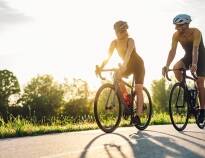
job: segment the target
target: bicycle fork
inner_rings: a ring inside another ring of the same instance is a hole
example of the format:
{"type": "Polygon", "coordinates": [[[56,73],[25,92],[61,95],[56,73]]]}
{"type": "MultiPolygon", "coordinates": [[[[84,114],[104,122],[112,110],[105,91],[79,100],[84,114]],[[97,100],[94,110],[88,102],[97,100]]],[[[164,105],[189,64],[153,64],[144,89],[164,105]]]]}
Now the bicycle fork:
{"type": "Polygon", "coordinates": [[[109,101],[112,91],[112,90],[111,88],[107,98],[105,108],[105,110],[111,110],[114,106],[115,108],[115,94],[114,97],[112,99],[110,106],[109,103],[108,105],[109,101]]]}

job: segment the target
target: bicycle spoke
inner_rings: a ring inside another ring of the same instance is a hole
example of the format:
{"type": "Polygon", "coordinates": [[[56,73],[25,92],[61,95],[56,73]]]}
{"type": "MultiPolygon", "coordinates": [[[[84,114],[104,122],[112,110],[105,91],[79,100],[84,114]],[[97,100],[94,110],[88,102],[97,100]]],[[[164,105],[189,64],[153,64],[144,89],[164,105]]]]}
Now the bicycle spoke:
{"type": "Polygon", "coordinates": [[[119,124],[121,116],[121,108],[119,98],[115,92],[113,85],[109,84],[105,84],[97,92],[94,104],[94,112],[97,124],[103,131],[108,132],[112,132],[119,124]]]}
{"type": "Polygon", "coordinates": [[[185,99],[185,89],[178,83],[174,85],[171,91],[169,103],[169,112],[172,123],[175,128],[175,129],[179,130],[179,131],[184,129],[186,126],[188,122],[188,107],[187,103],[185,99]]]}

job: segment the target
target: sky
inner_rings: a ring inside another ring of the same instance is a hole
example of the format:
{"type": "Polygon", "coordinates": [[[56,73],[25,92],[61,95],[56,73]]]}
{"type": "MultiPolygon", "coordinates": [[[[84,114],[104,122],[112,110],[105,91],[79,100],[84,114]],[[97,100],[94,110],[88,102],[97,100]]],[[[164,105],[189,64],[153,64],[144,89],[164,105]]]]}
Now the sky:
{"type": "MultiPolygon", "coordinates": [[[[110,42],[116,38],[113,28],[113,24],[119,20],[127,21],[129,27],[128,31],[130,36],[134,39],[137,52],[144,59],[146,72],[145,79],[145,86],[150,87],[152,80],[156,80],[161,78],[161,68],[165,65],[169,49],[170,49],[172,35],[175,31],[175,26],[171,23],[174,16],[180,13],[185,13],[191,15],[192,19],[190,27],[196,27],[200,29],[203,37],[205,34],[205,18],[204,14],[205,10],[205,0],[154,0],[156,1],[147,0],[91,0],[0,0],[0,70],[7,69],[13,72],[17,77],[23,87],[32,77],[36,77],[37,75],[50,74],[59,82],[63,82],[64,78],[80,78],[87,81],[91,89],[98,88],[101,82],[94,74],[95,65],[101,64],[102,60],[106,58],[110,42]]],[[[121,61],[116,51],[107,67],[116,67],[121,61]]],[[[179,44],[177,54],[173,63],[180,59],[185,54],[179,44]]]]}

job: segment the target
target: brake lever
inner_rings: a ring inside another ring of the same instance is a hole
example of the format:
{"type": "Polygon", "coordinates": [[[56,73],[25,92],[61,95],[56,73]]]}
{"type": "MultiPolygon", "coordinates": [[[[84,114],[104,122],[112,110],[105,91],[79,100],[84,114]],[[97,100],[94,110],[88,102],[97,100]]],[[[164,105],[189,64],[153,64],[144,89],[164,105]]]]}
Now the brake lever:
{"type": "Polygon", "coordinates": [[[172,81],[171,80],[168,74],[169,70],[167,70],[165,74],[166,77],[168,81],[172,81]]]}

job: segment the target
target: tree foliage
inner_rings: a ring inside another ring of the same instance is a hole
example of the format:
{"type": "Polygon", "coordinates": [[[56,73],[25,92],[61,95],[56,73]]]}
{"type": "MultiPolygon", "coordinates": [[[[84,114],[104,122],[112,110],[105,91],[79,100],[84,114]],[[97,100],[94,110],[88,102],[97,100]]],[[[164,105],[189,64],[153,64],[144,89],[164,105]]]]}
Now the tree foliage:
{"type": "Polygon", "coordinates": [[[8,114],[9,97],[14,94],[16,94],[20,92],[20,88],[19,83],[16,77],[11,71],[7,70],[0,70],[0,116],[2,116],[5,120],[8,114]]]}
{"type": "Polygon", "coordinates": [[[89,92],[88,83],[85,81],[81,79],[75,79],[75,78],[70,82],[67,80],[66,79],[63,86],[64,88],[65,94],[64,99],[67,101],[77,99],[87,99],[89,94],[89,92]]]}
{"type": "Polygon", "coordinates": [[[53,77],[49,75],[44,75],[42,76],[38,76],[32,79],[24,89],[24,93],[22,97],[22,104],[28,108],[29,112],[29,114],[34,116],[38,119],[36,120],[40,120],[44,117],[49,118],[57,115],[63,102],[64,91],[61,85],[54,81],[53,77]]]}
{"type": "Polygon", "coordinates": [[[154,110],[158,112],[168,112],[168,108],[169,98],[170,93],[171,85],[167,87],[166,84],[166,82],[164,78],[163,78],[159,80],[154,80],[152,83],[151,87],[152,93],[152,101],[154,106],[154,110]]]}
{"type": "Polygon", "coordinates": [[[72,82],[68,82],[68,80],[65,81],[64,86],[65,93],[64,100],[65,98],[65,103],[63,107],[63,115],[76,117],[81,115],[88,114],[89,114],[92,109],[91,104],[91,103],[88,98],[89,94],[89,90],[87,82],[83,80],[79,79],[73,79],[72,82]]]}

